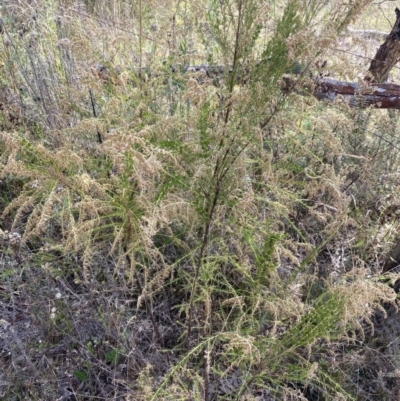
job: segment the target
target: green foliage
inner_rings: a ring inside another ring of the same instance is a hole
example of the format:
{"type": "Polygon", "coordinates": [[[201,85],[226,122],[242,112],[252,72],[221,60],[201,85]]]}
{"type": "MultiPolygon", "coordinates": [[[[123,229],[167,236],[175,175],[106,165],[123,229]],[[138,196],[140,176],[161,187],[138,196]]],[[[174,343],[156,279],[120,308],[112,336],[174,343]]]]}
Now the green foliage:
{"type": "Polygon", "coordinates": [[[292,0],[287,3],[281,19],[279,20],[273,37],[269,40],[268,44],[262,54],[261,63],[258,67],[256,74],[260,74],[266,86],[273,86],[284,72],[299,58],[303,51],[302,47],[297,45],[294,53],[290,55],[287,44],[289,37],[296,34],[304,28],[308,22],[304,14],[302,16],[299,12],[300,4],[298,0],[292,0]]]}
{"type": "Polygon", "coordinates": [[[118,360],[122,354],[122,349],[118,348],[117,349],[113,349],[107,352],[106,351],[105,357],[106,361],[114,365],[116,365],[118,361],[118,360]]]}
{"type": "Polygon", "coordinates": [[[73,370],[73,375],[79,380],[84,382],[88,380],[88,376],[89,376],[87,372],[86,371],[76,370],[74,372],[73,370]]]}
{"type": "Polygon", "coordinates": [[[309,313],[302,317],[301,321],[286,332],[281,341],[283,349],[287,352],[291,349],[298,347],[310,345],[320,338],[333,339],[343,333],[343,327],[340,327],[343,320],[344,314],[345,301],[340,294],[333,294],[325,293],[316,300],[313,308],[309,313]]]}

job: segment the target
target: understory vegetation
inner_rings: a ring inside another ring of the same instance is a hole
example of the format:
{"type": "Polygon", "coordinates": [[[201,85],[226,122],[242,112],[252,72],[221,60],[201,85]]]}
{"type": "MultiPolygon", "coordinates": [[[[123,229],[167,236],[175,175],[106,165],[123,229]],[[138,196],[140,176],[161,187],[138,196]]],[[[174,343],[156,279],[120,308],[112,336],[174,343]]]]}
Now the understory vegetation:
{"type": "MultiPolygon", "coordinates": [[[[400,205],[400,127],[397,111],[350,107],[342,98],[332,103],[320,102],[309,93],[314,77],[330,73],[336,80],[362,81],[378,44],[362,37],[348,37],[347,27],[390,31],[394,5],[363,0],[344,1],[302,0],[2,0],[0,6],[0,398],[4,400],[78,401],[89,400],[153,401],[158,400],[236,400],[245,401],[312,400],[398,400],[400,396],[400,328],[396,289],[400,273],[395,268],[382,275],[382,268],[398,238],[400,205]],[[282,90],[282,76],[292,74],[298,84],[289,91],[282,90]]],[[[399,82],[396,70],[389,79],[399,82]]]]}

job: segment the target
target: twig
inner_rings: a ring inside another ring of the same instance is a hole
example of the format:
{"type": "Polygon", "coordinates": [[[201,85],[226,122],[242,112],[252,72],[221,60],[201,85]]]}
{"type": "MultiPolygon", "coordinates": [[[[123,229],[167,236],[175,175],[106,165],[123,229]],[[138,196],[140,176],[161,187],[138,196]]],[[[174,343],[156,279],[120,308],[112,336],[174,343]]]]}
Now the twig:
{"type": "MultiPolygon", "coordinates": [[[[94,118],[98,118],[97,117],[95,106],[95,103],[92,91],[89,88],[89,91],[91,102],[93,113],[94,118]]],[[[99,143],[102,144],[103,142],[103,140],[100,132],[97,128],[97,134],[99,143]]]]}

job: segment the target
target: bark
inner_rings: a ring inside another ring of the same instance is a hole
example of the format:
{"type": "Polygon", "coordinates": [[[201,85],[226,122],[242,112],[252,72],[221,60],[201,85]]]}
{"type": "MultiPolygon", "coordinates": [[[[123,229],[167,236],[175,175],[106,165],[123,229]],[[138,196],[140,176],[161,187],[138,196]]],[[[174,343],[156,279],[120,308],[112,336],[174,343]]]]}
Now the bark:
{"type": "MultiPolygon", "coordinates": [[[[339,97],[345,100],[353,107],[365,107],[372,106],[381,109],[400,109],[400,85],[396,85],[391,83],[374,83],[370,84],[366,83],[359,84],[354,82],[347,82],[324,78],[320,78],[311,82],[305,86],[300,86],[302,91],[307,90],[320,100],[324,100],[333,101],[339,97]]],[[[291,76],[284,76],[282,88],[286,91],[290,91],[297,86],[297,79],[291,76]]]]}
{"type": "Polygon", "coordinates": [[[384,43],[380,47],[377,53],[371,63],[369,70],[370,76],[366,77],[366,80],[379,83],[387,80],[387,77],[390,71],[400,59],[400,11],[397,7],[395,10],[396,16],[396,21],[391,32],[387,37],[384,43]]]}
{"type": "Polygon", "coordinates": [[[383,267],[382,271],[383,273],[388,272],[396,267],[400,264],[400,240],[399,240],[394,247],[391,252],[383,267]]]}

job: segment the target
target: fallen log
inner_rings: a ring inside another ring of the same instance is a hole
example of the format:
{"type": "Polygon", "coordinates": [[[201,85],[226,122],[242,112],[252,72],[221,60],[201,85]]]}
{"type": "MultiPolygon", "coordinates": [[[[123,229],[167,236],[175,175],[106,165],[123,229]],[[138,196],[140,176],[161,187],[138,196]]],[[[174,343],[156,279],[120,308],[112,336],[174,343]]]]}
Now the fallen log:
{"type": "Polygon", "coordinates": [[[326,100],[331,102],[339,98],[346,100],[351,107],[360,107],[364,108],[370,106],[379,109],[400,109],[400,86],[392,83],[367,83],[363,82],[360,84],[353,82],[340,81],[327,78],[319,78],[311,81],[305,85],[299,84],[299,80],[292,76],[284,76],[282,79],[282,90],[289,91],[296,90],[297,86],[303,91],[308,88],[310,93],[319,100],[326,100]]]}

